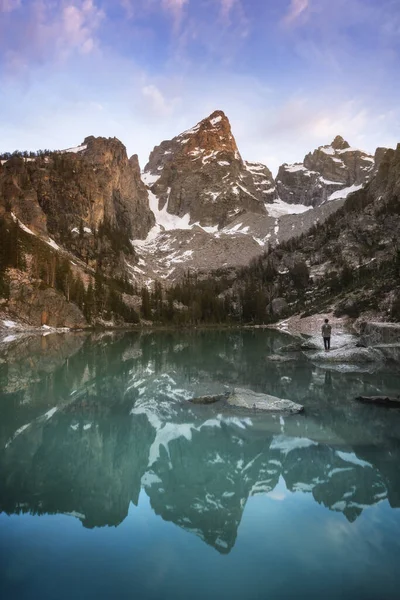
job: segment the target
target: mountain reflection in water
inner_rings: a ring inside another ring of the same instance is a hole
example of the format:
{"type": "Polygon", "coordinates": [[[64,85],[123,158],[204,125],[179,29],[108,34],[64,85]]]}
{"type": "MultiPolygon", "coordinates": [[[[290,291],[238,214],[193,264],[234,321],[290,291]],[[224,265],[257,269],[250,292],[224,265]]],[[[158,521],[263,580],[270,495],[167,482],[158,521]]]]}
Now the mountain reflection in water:
{"type": "Polygon", "coordinates": [[[73,514],[87,528],[119,525],[126,517],[131,503],[137,506],[141,489],[145,490],[154,513],[199,537],[223,554],[233,549],[247,500],[256,494],[272,494],[282,480],[289,491],[310,494],[316,502],[354,522],[365,508],[387,499],[392,508],[400,507],[400,414],[351,402],[358,393],[390,393],[400,388],[400,377],[391,373],[370,374],[327,372],[306,361],[269,363],[264,359],[287,342],[287,335],[271,331],[212,331],[109,334],[67,334],[20,341],[9,346],[0,364],[1,408],[0,437],[0,513],[73,514]],[[304,403],[306,414],[284,417],[222,411],[220,406],[192,406],[187,400],[197,395],[220,393],[237,385],[304,403]]]}

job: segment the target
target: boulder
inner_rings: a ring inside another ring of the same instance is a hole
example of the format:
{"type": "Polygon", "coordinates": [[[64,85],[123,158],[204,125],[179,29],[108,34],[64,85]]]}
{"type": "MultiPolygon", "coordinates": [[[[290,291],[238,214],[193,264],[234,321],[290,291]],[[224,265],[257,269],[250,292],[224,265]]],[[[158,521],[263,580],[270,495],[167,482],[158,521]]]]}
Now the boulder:
{"type": "Polygon", "coordinates": [[[316,350],[320,350],[322,346],[322,342],[321,345],[314,341],[308,340],[301,344],[301,350],[305,351],[316,350]]]}
{"type": "Polygon", "coordinates": [[[334,316],[339,317],[345,315],[352,318],[358,318],[360,314],[360,309],[358,303],[353,299],[349,298],[339,303],[334,312],[334,316]]]}
{"type": "Polygon", "coordinates": [[[322,350],[317,352],[310,357],[312,361],[325,362],[323,363],[352,364],[361,364],[381,362],[383,358],[383,356],[381,352],[373,348],[351,347],[340,347],[327,352],[322,350]]]}
{"type": "Polygon", "coordinates": [[[360,343],[366,346],[375,346],[381,344],[391,344],[400,343],[400,323],[372,322],[365,321],[360,324],[360,343]]]}
{"type": "Polygon", "coordinates": [[[227,405],[234,407],[273,413],[277,413],[294,414],[302,412],[304,408],[303,406],[287,399],[281,399],[277,397],[261,393],[257,393],[252,390],[237,388],[227,396],[227,405]]]}
{"type": "Polygon", "coordinates": [[[394,363],[400,364],[400,343],[395,344],[382,344],[372,347],[380,352],[381,352],[386,361],[394,363]]]}
{"type": "Polygon", "coordinates": [[[276,298],[274,299],[273,299],[270,305],[270,309],[274,316],[280,316],[287,312],[288,308],[288,306],[287,301],[283,298],[276,298]]]}
{"type": "Polygon", "coordinates": [[[281,347],[278,350],[278,352],[286,353],[295,352],[300,352],[302,348],[302,343],[301,341],[297,341],[292,343],[291,343],[281,347]]]}

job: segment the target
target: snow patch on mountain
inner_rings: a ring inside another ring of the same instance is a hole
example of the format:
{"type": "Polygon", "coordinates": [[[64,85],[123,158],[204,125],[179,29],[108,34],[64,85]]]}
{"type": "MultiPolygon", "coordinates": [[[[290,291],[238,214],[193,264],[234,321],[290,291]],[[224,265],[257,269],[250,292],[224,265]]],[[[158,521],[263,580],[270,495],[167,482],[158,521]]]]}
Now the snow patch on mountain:
{"type": "Polygon", "coordinates": [[[312,207],[299,204],[290,204],[285,202],[280,199],[276,199],[272,204],[266,204],[266,208],[269,216],[278,218],[284,215],[295,214],[299,214],[303,213],[312,209],[312,207]]]}
{"type": "Polygon", "coordinates": [[[84,151],[87,150],[87,145],[85,144],[79,146],[70,148],[64,150],[60,150],[59,152],[60,154],[69,153],[79,153],[84,151]]]}
{"type": "Polygon", "coordinates": [[[14,222],[16,222],[22,230],[31,235],[35,235],[33,231],[32,231],[26,226],[17,218],[13,212],[11,212],[11,216],[14,222]]]}
{"type": "Polygon", "coordinates": [[[211,124],[214,126],[220,122],[222,121],[222,116],[218,115],[218,116],[211,119],[210,120],[211,124]]]}
{"type": "Polygon", "coordinates": [[[333,193],[328,197],[328,201],[337,200],[337,199],[346,198],[352,193],[362,189],[363,185],[362,184],[360,185],[353,185],[346,188],[344,188],[333,193]]]}

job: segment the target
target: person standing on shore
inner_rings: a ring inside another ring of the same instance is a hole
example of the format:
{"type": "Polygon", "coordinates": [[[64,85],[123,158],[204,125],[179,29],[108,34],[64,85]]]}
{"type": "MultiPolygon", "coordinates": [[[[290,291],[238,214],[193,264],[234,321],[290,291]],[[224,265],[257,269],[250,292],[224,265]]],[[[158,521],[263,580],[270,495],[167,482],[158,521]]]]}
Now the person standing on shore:
{"type": "Polygon", "coordinates": [[[331,326],[328,319],[326,318],[323,325],[322,326],[322,336],[324,341],[324,345],[325,351],[329,351],[330,349],[330,344],[332,327],[331,326]]]}

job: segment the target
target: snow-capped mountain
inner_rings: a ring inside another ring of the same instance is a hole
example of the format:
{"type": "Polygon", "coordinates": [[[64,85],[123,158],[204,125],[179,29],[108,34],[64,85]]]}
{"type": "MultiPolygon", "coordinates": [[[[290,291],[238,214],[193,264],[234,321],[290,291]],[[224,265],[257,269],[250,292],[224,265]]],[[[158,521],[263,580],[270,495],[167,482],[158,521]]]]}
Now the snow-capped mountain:
{"type": "Polygon", "coordinates": [[[368,182],[375,171],[375,158],[364,151],[352,148],[341,136],[337,136],[330,145],[322,146],[306,155],[303,162],[290,165],[285,164],[280,167],[276,181],[276,185],[279,197],[286,202],[300,204],[308,206],[318,206],[326,202],[346,197],[351,193],[359,189],[368,182]]]}
{"type": "Polygon", "coordinates": [[[132,276],[143,281],[179,279],[184,270],[205,271],[221,267],[242,266],[264,251],[268,244],[276,245],[306,231],[318,222],[322,222],[339,207],[350,193],[359,189],[368,181],[375,168],[374,158],[361,151],[353,149],[338,135],[330,146],[324,146],[307,155],[303,164],[281,166],[275,182],[269,168],[262,164],[243,161],[234,138],[228,118],[222,111],[216,111],[196,125],[171,140],[162,142],[153,151],[141,177],[148,187],[150,207],[155,217],[156,224],[145,240],[135,240],[134,245],[140,258],[139,265],[130,265],[132,276]]]}
{"type": "MultiPolygon", "coordinates": [[[[27,263],[34,267],[24,278],[24,296],[32,299],[23,305],[15,303],[21,296],[21,280],[11,288],[10,305],[15,313],[26,312],[24,306],[35,307],[34,315],[28,315],[29,322],[40,325],[44,312],[51,316],[53,325],[65,325],[66,304],[56,293],[50,304],[39,283],[32,290],[32,280],[38,277],[53,289],[58,285],[67,300],[77,303],[80,309],[86,307],[86,318],[91,319],[91,285],[95,287],[94,275],[117,279],[112,292],[107,293],[109,309],[101,312],[115,312],[115,291],[126,292],[123,303],[136,308],[130,285],[153,285],[155,281],[176,282],[188,271],[207,273],[215,269],[242,267],[261,255],[270,245],[275,246],[310,230],[315,224],[323,222],[343,204],[347,195],[363,186],[374,174],[385,153],[385,149],[379,148],[374,157],[353,148],[339,136],[328,146],[323,146],[306,156],[302,164],[282,165],[275,182],[267,165],[243,161],[226,115],[221,111],[216,111],[193,127],[154,148],[142,174],[136,154],[128,159],[125,147],[116,139],[87,137],[79,146],[62,151],[2,155],[0,167],[0,219],[10,236],[13,222],[30,236],[22,251],[35,257],[27,263]],[[41,251],[33,238],[54,250],[56,258],[47,251],[41,251]],[[55,262],[68,261],[69,275],[65,276],[65,264],[58,264],[59,275],[55,275],[55,262]],[[83,297],[89,290],[89,304],[83,297]]],[[[86,322],[80,312],[68,324],[82,325],[86,322]]],[[[97,301],[93,307],[105,307],[104,302],[97,301]]],[[[102,291],[98,284],[96,292],[102,291]]]]}

